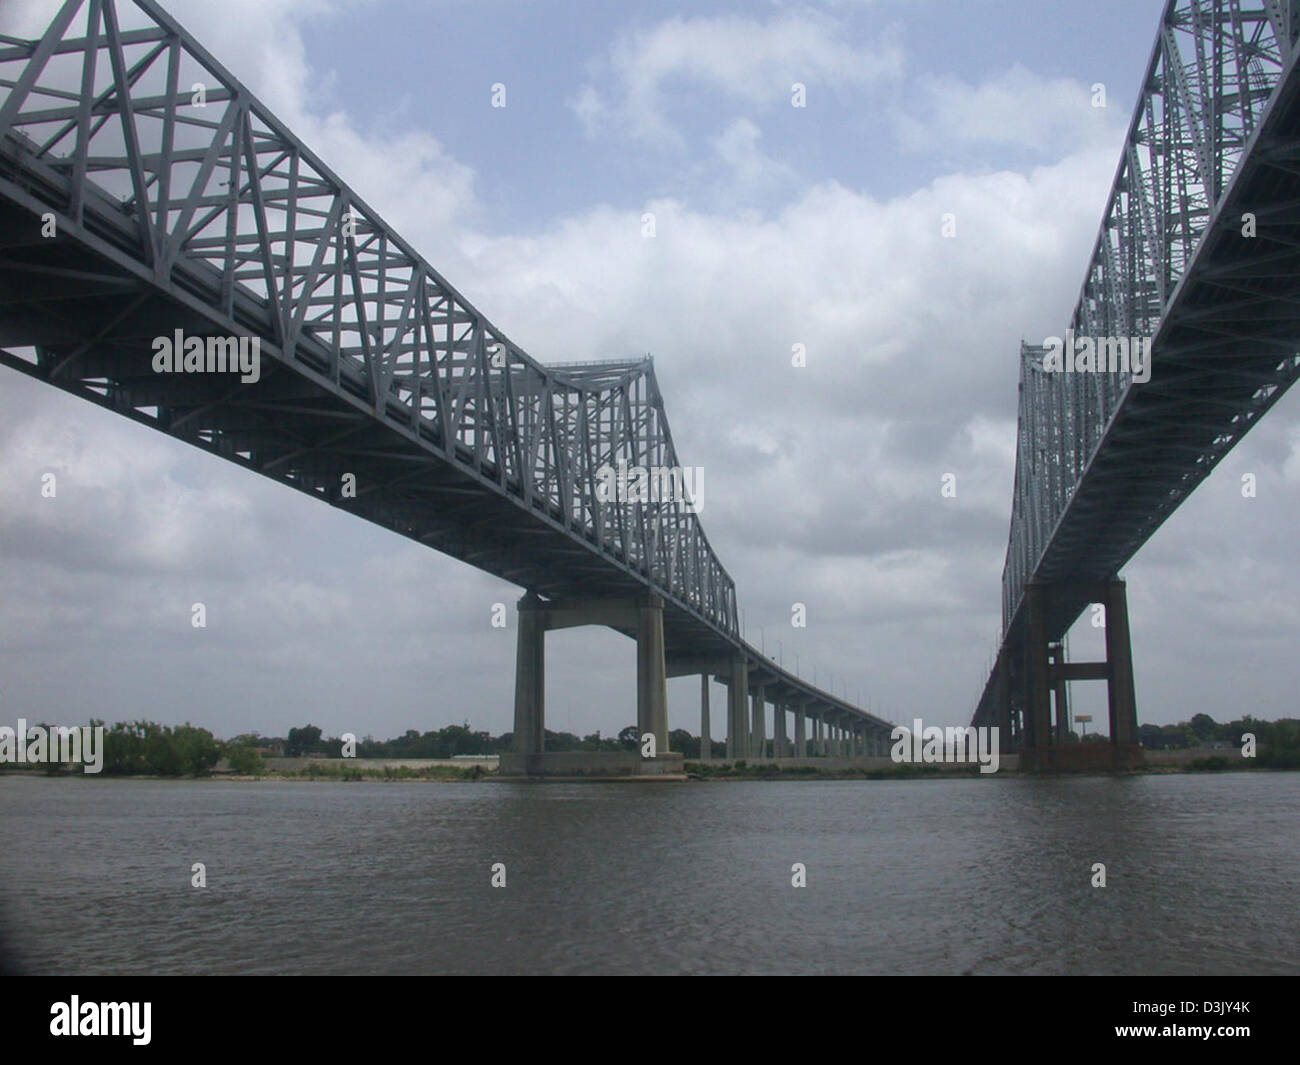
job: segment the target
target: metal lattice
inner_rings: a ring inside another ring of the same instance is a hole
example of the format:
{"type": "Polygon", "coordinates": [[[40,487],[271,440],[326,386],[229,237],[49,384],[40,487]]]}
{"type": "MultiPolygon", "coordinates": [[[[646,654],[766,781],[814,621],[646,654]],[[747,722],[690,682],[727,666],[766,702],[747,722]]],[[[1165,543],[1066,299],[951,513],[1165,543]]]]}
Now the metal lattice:
{"type": "MultiPolygon", "coordinates": [[[[1151,432],[1143,438],[1145,470],[1154,474],[1141,514],[1108,512],[1105,532],[1096,527],[1102,507],[1075,505],[1101,451],[1146,418],[1202,419],[1202,405],[1213,402],[1183,371],[1195,365],[1161,330],[1194,319],[1186,298],[1172,316],[1212,221],[1220,214],[1233,180],[1275,97],[1294,64],[1300,6],[1289,0],[1172,0],[1167,6],[1084,285],[1069,327],[1076,336],[1156,339],[1153,378],[1148,383],[1133,383],[1131,373],[1051,373],[1043,371],[1043,347],[1022,347],[1018,443],[1010,536],[1003,578],[1003,633],[1013,626],[1028,579],[1061,579],[1088,565],[1079,558],[1104,536],[1109,540],[1100,569],[1114,573],[1295,377],[1295,336],[1261,366],[1249,347],[1260,335],[1223,335],[1242,342],[1237,351],[1215,352],[1214,373],[1252,386],[1243,397],[1216,390],[1225,402],[1206,440],[1172,443],[1151,432]]],[[[1238,280],[1237,297],[1262,303],[1272,293],[1238,280]]],[[[1260,226],[1268,225],[1270,205],[1254,203],[1260,226]]],[[[1207,320],[1225,313],[1221,299],[1202,312],[1207,320]]],[[[1261,247],[1286,238],[1276,232],[1259,243],[1261,247]]]]}
{"type": "MultiPolygon", "coordinates": [[[[679,467],[650,359],[584,366],[544,366],[524,353],[467,301],[198,44],[149,1],[139,3],[152,24],[124,30],[112,0],[67,0],[39,42],[0,41],[0,125],[7,167],[31,195],[127,261],[133,273],[181,292],[212,326],[262,337],[262,354],[322,381],[469,474],[649,580],[651,587],[694,610],[727,635],[738,632],[734,584],[712,551],[693,509],[680,498],[631,507],[597,501],[594,480],[601,466],[679,467]]],[[[130,400],[136,412],[164,405],[167,398],[141,380],[130,400]]],[[[68,358],[48,345],[38,350],[38,369],[68,358]]],[[[230,448],[252,457],[250,446],[232,429],[230,448]]]]}

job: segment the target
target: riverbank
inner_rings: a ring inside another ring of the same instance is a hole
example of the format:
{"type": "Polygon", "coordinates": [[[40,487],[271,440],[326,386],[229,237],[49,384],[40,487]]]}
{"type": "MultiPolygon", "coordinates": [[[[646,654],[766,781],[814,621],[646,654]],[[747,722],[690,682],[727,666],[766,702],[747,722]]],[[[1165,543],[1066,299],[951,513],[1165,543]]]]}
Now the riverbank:
{"type": "MultiPolygon", "coordinates": [[[[832,759],[817,758],[747,761],[687,761],[683,767],[687,782],[743,781],[964,779],[974,777],[1022,777],[1015,754],[1001,757],[997,773],[981,773],[979,764],[898,764],[887,758],[832,759]]],[[[240,774],[219,771],[194,779],[268,783],[307,781],[357,782],[362,781],[427,781],[447,783],[500,780],[496,756],[485,756],[468,763],[458,759],[268,759],[265,772],[240,774]]],[[[1156,751],[1146,752],[1143,766],[1122,771],[1123,775],[1146,775],[1275,771],[1241,756],[1237,749],[1156,751]]],[[[29,775],[69,777],[95,776],[70,770],[49,775],[46,766],[0,766],[0,775],[29,775]]],[[[154,774],[102,775],[99,780],[166,780],[179,778],[154,774]]],[[[1069,776],[1104,776],[1116,773],[1080,772],[1069,776]]]]}

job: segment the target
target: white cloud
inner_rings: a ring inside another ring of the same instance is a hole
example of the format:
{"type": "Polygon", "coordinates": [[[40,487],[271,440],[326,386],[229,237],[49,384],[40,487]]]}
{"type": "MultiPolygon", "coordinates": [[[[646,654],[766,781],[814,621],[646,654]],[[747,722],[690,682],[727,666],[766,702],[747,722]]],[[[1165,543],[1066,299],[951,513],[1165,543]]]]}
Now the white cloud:
{"type": "Polygon", "coordinates": [[[975,85],[951,75],[928,75],[916,79],[921,102],[916,111],[898,117],[899,136],[909,149],[930,151],[953,145],[989,147],[1056,155],[1103,143],[1116,150],[1128,117],[1118,106],[1094,107],[1091,87],[1072,79],[1043,77],[1018,64],[975,85]]]}
{"type": "MultiPolygon", "coordinates": [[[[630,137],[661,143],[680,143],[680,136],[665,113],[667,87],[674,82],[690,86],[694,94],[704,90],[756,109],[790,103],[794,83],[805,84],[809,93],[857,89],[899,77],[904,64],[901,48],[888,41],[860,47],[845,41],[836,22],[806,11],[762,22],[737,16],[672,18],[648,30],[620,38],[605,63],[597,65],[614,83],[604,92],[591,83],[584,85],[571,105],[591,134],[612,128],[630,137]]],[[[695,96],[692,109],[700,109],[701,101],[695,96]]]]}

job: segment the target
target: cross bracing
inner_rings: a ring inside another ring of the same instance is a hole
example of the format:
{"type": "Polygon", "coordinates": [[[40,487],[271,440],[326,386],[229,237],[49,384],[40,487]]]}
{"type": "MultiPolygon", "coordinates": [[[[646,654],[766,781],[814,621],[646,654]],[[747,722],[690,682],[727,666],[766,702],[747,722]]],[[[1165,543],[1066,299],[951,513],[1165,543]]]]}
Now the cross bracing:
{"type": "Polygon", "coordinates": [[[594,487],[602,466],[679,468],[651,358],[543,365],[512,342],[153,0],[134,0],[144,25],[123,26],[117,0],[65,0],[39,40],[0,38],[0,362],[299,489],[547,597],[657,595],[664,599],[669,656],[740,654],[752,658],[778,696],[802,700],[883,726],[888,724],[791,675],[743,642],[735,590],[687,499],[628,506],[600,501],[594,487]],[[159,374],[152,365],[156,339],[176,331],[187,337],[258,338],[263,367],[256,383],[213,374],[159,374]],[[356,478],[355,497],[341,488],[348,474],[356,478]]]}
{"type": "MultiPolygon", "coordinates": [[[[1149,381],[1131,372],[1062,372],[1045,368],[1046,346],[1022,344],[1017,448],[1010,533],[1002,581],[1002,647],[1015,672],[1025,637],[1027,587],[1045,588],[1041,639],[1059,640],[1100,587],[1125,564],[1300,375],[1300,76],[1297,72],[1300,3],[1295,0],[1168,0],[1078,301],[1061,337],[1150,342],[1149,381]]],[[[979,703],[975,720],[994,721],[1004,667],[995,665],[979,703]]]]}
{"type": "Polygon", "coordinates": [[[1291,186],[1295,165],[1290,124],[1300,4],[1269,0],[1171,0],[1165,12],[1078,302],[1062,336],[1154,341],[1150,382],[1133,381],[1133,372],[1044,372],[1041,345],[1022,349],[1018,444],[1010,534],[1003,578],[1003,628],[1012,629],[1027,581],[1112,576],[1295,378],[1300,337],[1290,291],[1294,286],[1296,200],[1273,186],[1291,186]],[[1254,212],[1255,237],[1244,236],[1245,214],[1254,212]]]}

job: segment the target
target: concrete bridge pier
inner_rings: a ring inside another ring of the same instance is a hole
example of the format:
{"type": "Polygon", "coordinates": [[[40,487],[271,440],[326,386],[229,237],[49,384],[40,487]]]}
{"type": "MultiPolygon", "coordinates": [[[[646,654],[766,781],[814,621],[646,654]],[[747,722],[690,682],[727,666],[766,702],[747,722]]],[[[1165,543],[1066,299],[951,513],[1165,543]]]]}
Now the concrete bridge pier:
{"type": "Polygon", "coordinates": [[[655,738],[656,751],[668,752],[668,734],[665,650],[663,624],[663,599],[656,595],[650,595],[638,605],[637,646],[637,701],[638,731],[641,736],[651,732],[655,738]]]}
{"type": "Polygon", "coordinates": [[[752,695],[752,718],[749,749],[749,757],[754,758],[764,757],[766,737],[765,689],[762,683],[755,685],[752,695]]]}
{"type": "Polygon", "coordinates": [[[727,759],[733,761],[747,756],[749,727],[747,720],[748,686],[748,662],[743,658],[737,658],[732,661],[728,686],[728,712],[727,759]]]}
{"type": "Polygon", "coordinates": [[[801,758],[807,757],[807,745],[806,728],[807,720],[805,706],[801,704],[795,706],[795,756],[801,758]]]}
{"type": "Polygon", "coordinates": [[[994,715],[994,724],[999,730],[999,742],[1000,754],[1010,754],[1015,748],[1012,721],[1011,691],[1011,657],[1004,647],[998,654],[994,715]]]}
{"type": "Polygon", "coordinates": [[[712,756],[710,722],[710,677],[708,671],[700,674],[701,682],[701,737],[700,760],[706,762],[711,760],[712,756]]]}
{"type": "MultiPolygon", "coordinates": [[[[1131,647],[1125,581],[1115,580],[1084,588],[1092,602],[1101,602],[1105,608],[1106,661],[1066,663],[1061,645],[1048,642],[1046,625],[1053,592],[1049,586],[1033,582],[1025,587],[1027,633],[1024,654],[1024,746],[1021,750],[1020,768],[1041,771],[1126,768],[1143,763],[1143,754],[1138,739],[1131,647]],[[1066,685],[1071,680],[1105,680],[1108,687],[1110,744],[1067,743],[1069,720],[1066,685]],[[1053,701],[1055,705],[1055,725],[1053,729],[1053,701]]],[[[999,719],[1010,715],[1009,701],[996,709],[999,719]]]]}
{"type": "Polygon", "coordinates": [[[545,678],[544,659],[545,615],[539,598],[530,592],[517,603],[518,625],[513,748],[515,754],[528,755],[541,754],[544,748],[544,704],[545,678]]]}
{"type": "Polygon", "coordinates": [[[519,600],[513,751],[501,758],[502,776],[588,778],[604,776],[679,776],[682,756],[669,751],[662,598],[653,594],[626,600],[543,600],[531,591],[519,600]],[[647,759],[640,754],[597,752],[545,752],[545,633],[550,630],[584,625],[604,625],[633,636],[637,642],[637,725],[640,735],[653,734],[655,742],[655,758],[647,759]]]}

